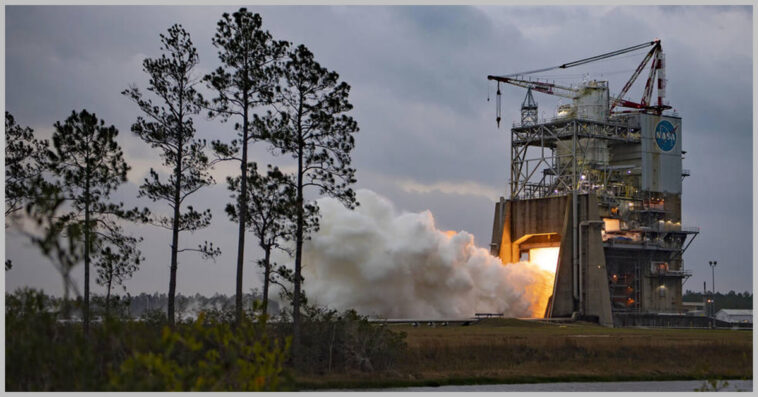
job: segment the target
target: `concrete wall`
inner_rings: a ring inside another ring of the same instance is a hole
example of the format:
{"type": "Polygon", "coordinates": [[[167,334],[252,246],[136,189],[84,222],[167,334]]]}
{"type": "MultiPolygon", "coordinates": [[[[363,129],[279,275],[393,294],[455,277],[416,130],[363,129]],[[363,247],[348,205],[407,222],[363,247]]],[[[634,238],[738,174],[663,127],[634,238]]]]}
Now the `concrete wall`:
{"type": "Polygon", "coordinates": [[[545,317],[569,317],[577,310],[578,300],[574,296],[574,277],[573,264],[572,228],[573,220],[572,215],[571,197],[566,197],[563,211],[561,232],[561,236],[567,236],[561,240],[558,262],[554,284],[553,295],[546,310],[545,317]]]}
{"type": "MultiPolygon", "coordinates": [[[[601,224],[583,227],[582,239],[581,283],[583,288],[582,307],[579,306],[579,297],[575,292],[575,271],[573,267],[573,258],[574,254],[572,240],[573,231],[572,202],[570,196],[513,201],[503,200],[496,204],[493,228],[492,252],[497,254],[505,264],[518,261],[522,247],[559,245],[560,249],[552,297],[546,312],[546,317],[569,317],[575,312],[597,318],[601,324],[612,326],[607,274],[601,235],[601,224]]],[[[579,195],[579,221],[600,221],[597,202],[594,194],[590,195],[579,195]]]]}
{"type": "Polygon", "coordinates": [[[538,235],[553,235],[556,243],[561,241],[563,222],[562,216],[565,212],[567,199],[566,197],[512,201],[506,201],[504,221],[500,249],[498,254],[504,263],[518,262],[520,255],[520,244],[528,242],[525,238],[538,235]]]}
{"type": "Polygon", "coordinates": [[[581,230],[579,250],[582,250],[580,266],[581,270],[583,314],[589,316],[596,316],[600,324],[612,327],[613,321],[611,314],[610,297],[604,251],[601,233],[603,226],[599,218],[597,198],[595,194],[579,196],[580,202],[579,217],[581,223],[587,224],[581,230]]]}

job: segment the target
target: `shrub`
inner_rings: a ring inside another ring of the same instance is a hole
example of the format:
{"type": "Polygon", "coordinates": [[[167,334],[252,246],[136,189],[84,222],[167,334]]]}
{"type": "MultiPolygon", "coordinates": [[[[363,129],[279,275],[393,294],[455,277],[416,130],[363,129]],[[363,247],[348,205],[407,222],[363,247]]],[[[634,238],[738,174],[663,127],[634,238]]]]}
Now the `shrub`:
{"type": "Polygon", "coordinates": [[[62,390],[85,389],[89,384],[89,380],[80,375],[85,373],[95,376],[94,362],[87,351],[81,330],[58,322],[53,300],[40,291],[26,288],[6,295],[6,338],[5,342],[6,382],[6,391],[49,390],[62,390]]]}
{"type": "MultiPolygon", "coordinates": [[[[342,313],[332,310],[311,306],[306,308],[302,331],[302,345],[299,351],[301,355],[297,362],[297,369],[306,373],[349,372],[353,371],[368,372],[390,370],[405,350],[404,334],[392,332],[381,324],[371,324],[366,317],[358,315],[354,310],[348,310],[342,313]]],[[[289,329],[280,330],[286,333],[289,329]]]]}
{"type": "Polygon", "coordinates": [[[255,323],[247,318],[234,328],[227,322],[208,322],[202,312],[192,324],[178,324],[176,331],[164,326],[160,347],[156,351],[138,352],[124,362],[111,378],[111,387],[116,390],[165,391],[190,390],[197,391],[220,390],[251,391],[278,390],[283,372],[283,366],[289,347],[288,339],[284,344],[265,335],[265,321],[255,323]]]}
{"type": "Polygon", "coordinates": [[[59,320],[60,302],[36,290],[24,289],[6,295],[6,391],[13,391],[173,390],[275,390],[282,386],[283,365],[289,344],[285,338],[277,342],[266,335],[265,318],[256,323],[248,319],[238,327],[232,329],[226,313],[215,313],[211,316],[201,316],[194,322],[179,323],[174,331],[166,327],[165,313],[153,312],[137,321],[125,320],[112,315],[92,323],[89,336],[85,338],[79,320],[59,320]]]}

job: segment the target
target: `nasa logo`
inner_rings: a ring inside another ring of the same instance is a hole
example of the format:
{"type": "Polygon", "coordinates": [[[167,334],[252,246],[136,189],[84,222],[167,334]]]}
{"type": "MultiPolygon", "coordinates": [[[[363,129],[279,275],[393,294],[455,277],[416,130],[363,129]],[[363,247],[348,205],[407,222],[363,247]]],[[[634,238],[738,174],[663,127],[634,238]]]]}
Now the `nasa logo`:
{"type": "Polygon", "coordinates": [[[658,146],[662,151],[666,152],[670,151],[674,148],[677,139],[676,134],[676,129],[672,123],[666,120],[662,120],[656,125],[655,132],[655,139],[658,146]]]}

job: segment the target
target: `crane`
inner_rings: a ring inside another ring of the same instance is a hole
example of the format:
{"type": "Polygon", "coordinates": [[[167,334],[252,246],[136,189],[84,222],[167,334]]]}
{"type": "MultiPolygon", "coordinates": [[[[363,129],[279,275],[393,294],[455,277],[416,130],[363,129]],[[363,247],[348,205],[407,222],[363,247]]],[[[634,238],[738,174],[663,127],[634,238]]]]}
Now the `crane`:
{"type": "MultiPolygon", "coordinates": [[[[536,79],[524,78],[529,75],[553,70],[570,68],[606,59],[649,47],[652,47],[617,96],[611,100],[609,107],[609,113],[614,115],[614,109],[618,107],[647,111],[659,114],[664,110],[672,108],[664,104],[665,88],[665,64],[660,39],[610,52],[551,67],[506,75],[502,76],[488,75],[487,78],[498,82],[497,99],[497,121],[499,127],[500,117],[500,83],[505,83],[529,89],[551,95],[572,99],[578,98],[581,91],[575,88],[563,86],[536,79]],[[623,99],[651,59],[653,60],[642,97],[639,103],[623,99]],[[651,103],[653,89],[657,84],[658,96],[655,104],[651,103]]],[[[624,113],[629,111],[616,111],[615,113],[624,113]]]]}

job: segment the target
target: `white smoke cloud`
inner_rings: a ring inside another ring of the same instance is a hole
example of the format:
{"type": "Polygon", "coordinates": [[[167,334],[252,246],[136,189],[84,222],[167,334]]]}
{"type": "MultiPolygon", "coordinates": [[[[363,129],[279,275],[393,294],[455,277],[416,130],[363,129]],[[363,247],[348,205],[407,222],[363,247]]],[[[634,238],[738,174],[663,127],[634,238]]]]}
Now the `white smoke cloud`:
{"type": "Polygon", "coordinates": [[[391,202],[370,190],[358,190],[357,195],[360,205],[355,211],[348,210],[336,200],[329,198],[318,200],[322,215],[321,228],[304,246],[303,266],[304,288],[311,302],[342,310],[352,308],[365,315],[389,318],[455,318],[470,317],[478,312],[501,313],[513,317],[541,317],[552,285],[553,275],[532,264],[524,262],[505,265],[485,249],[475,246],[473,236],[466,232],[444,232],[437,229],[431,211],[398,214],[391,202]]]}

